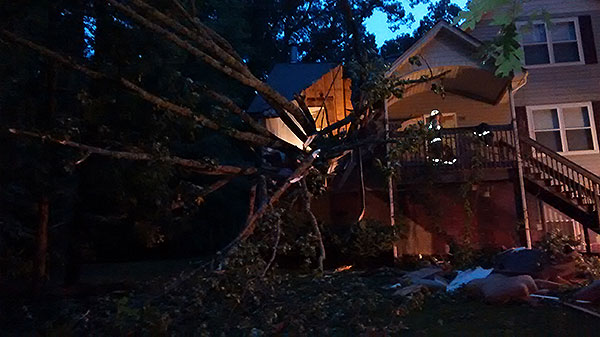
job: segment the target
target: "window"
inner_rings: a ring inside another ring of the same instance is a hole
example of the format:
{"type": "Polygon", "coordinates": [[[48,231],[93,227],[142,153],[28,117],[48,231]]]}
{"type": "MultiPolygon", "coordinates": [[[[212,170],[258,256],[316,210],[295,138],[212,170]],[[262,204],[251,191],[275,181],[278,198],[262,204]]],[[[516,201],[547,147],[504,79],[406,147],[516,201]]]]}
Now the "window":
{"type": "Polygon", "coordinates": [[[550,106],[536,106],[527,108],[530,131],[531,137],[544,145],[557,152],[573,154],[580,153],[597,153],[598,147],[591,103],[577,103],[575,104],[565,104],[550,106]]]}
{"type": "Polygon", "coordinates": [[[551,25],[540,22],[535,22],[532,24],[521,24],[519,29],[522,37],[522,45],[525,57],[524,63],[528,66],[536,66],[552,64],[582,64],[582,47],[578,20],[574,18],[572,19],[561,19],[553,20],[551,25]]]}
{"type": "MultiPolygon", "coordinates": [[[[455,113],[442,113],[441,116],[440,123],[443,128],[457,128],[457,118],[455,113]]],[[[423,116],[423,121],[426,125],[430,122],[432,117],[431,118],[430,114],[427,114],[423,116]]]]}

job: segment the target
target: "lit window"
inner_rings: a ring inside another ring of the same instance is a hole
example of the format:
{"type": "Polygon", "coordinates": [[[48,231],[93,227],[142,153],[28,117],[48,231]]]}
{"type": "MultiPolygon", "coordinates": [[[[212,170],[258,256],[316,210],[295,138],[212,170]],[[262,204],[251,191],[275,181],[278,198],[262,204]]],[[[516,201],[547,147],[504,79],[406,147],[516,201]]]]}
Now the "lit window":
{"type": "Polygon", "coordinates": [[[522,45],[525,57],[524,64],[530,66],[556,64],[578,64],[582,62],[581,55],[581,40],[579,34],[578,20],[574,19],[563,19],[552,21],[551,26],[544,23],[537,22],[532,24],[523,24],[519,25],[522,38],[522,45]]]}
{"type": "Polygon", "coordinates": [[[327,126],[326,124],[327,124],[325,113],[325,109],[321,107],[308,107],[310,112],[312,116],[315,121],[316,130],[319,131],[327,126]]]}
{"type": "Polygon", "coordinates": [[[596,135],[591,104],[587,103],[579,103],[577,104],[564,104],[553,106],[548,106],[528,107],[528,113],[531,136],[542,144],[557,152],[566,153],[586,153],[592,151],[597,151],[597,147],[596,135]]]}

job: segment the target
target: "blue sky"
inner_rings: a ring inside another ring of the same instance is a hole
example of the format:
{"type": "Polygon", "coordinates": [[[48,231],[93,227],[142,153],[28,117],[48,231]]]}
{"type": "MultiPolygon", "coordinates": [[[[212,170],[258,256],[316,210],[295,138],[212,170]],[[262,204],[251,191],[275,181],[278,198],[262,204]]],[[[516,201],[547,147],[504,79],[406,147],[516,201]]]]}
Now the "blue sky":
{"type": "MultiPolygon", "coordinates": [[[[427,14],[427,10],[428,4],[421,4],[412,8],[408,7],[408,0],[402,0],[408,12],[414,13],[415,21],[412,25],[400,27],[401,28],[393,33],[388,27],[386,15],[378,11],[372,15],[369,19],[366,20],[366,24],[367,30],[375,35],[377,44],[379,47],[387,40],[392,39],[398,35],[404,33],[411,33],[418,25],[421,18],[427,14]]],[[[453,2],[464,8],[467,0],[453,0],[453,2]]]]}

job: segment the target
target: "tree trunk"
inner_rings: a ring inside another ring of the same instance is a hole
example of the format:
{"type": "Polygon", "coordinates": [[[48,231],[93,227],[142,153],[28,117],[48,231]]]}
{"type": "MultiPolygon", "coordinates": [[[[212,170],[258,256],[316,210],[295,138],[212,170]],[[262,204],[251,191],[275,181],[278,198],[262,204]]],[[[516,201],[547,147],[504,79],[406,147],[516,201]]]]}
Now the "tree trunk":
{"type": "Polygon", "coordinates": [[[36,250],[34,262],[34,294],[39,295],[47,274],[47,268],[46,264],[47,260],[48,240],[48,231],[49,209],[49,202],[48,197],[45,196],[41,198],[38,204],[38,212],[39,220],[38,229],[36,235],[36,250]]]}

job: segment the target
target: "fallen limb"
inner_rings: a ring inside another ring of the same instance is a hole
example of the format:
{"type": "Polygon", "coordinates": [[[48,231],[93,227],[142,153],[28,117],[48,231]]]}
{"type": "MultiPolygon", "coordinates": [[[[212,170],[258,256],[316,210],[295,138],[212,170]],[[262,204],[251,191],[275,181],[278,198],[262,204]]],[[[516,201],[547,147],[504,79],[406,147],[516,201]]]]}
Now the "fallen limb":
{"type": "Polygon", "coordinates": [[[276,257],[279,244],[281,236],[281,219],[278,219],[277,222],[275,240],[271,257],[261,275],[264,278],[266,274],[271,267],[276,257]]]}
{"type": "Polygon", "coordinates": [[[322,274],[324,269],[323,264],[326,257],[326,253],[324,245],[322,236],[318,222],[314,214],[311,209],[310,195],[305,178],[303,178],[301,182],[302,193],[302,197],[303,201],[302,206],[304,210],[308,216],[310,221],[312,225],[318,240],[319,249],[318,264],[319,270],[322,274]]]}
{"type": "Polygon", "coordinates": [[[206,175],[249,175],[257,172],[256,168],[251,167],[247,168],[242,168],[234,166],[209,164],[195,160],[182,158],[175,156],[154,156],[147,153],[139,153],[120,151],[115,151],[83,144],[73,141],[55,138],[49,135],[45,135],[33,132],[14,129],[9,129],[9,132],[17,135],[21,135],[36,138],[53,143],[79,149],[88,153],[111,157],[118,159],[122,159],[138,161],[154,161],[173,164],[187,168],[206,175]]]}
{"type": "MultiPolygon", "coordinates": [[[[229,42],[213,30],[209,28],[197,19],[185,9],[185,7],[177,0],[171,0],[188,21],[194,25],[197,30],[204,33],[211,39],[220,47],[231,55],[239,61],[242,61],[242,59],[229,42]]],[[[194,3],[192,1],[192,6],[194,3]]]]}
{"type": "MultiPolygon", "coordinates": [[[[150,302],[157,300],[180,286],[195,275],[200,271],[209,266],[219,263],[222,258],[233,248],[246,239],[252,232],[254,224],[262,217],[268,208],[273,206],[289,188],[293,184],[301,179],[312,166],[312,164],[318,155],[319,151],[317,150],[300,165],[286,181],[271,197],[268,202],[263,205],[255,212],[249,211],[250,215],[245,227],[242,231],[236,238],[215,254],[212,258],[200,263],[200,265],[186,274],[182,274],[178,279],[164,289],[164,291],[148,300],[150,302]]],[[[250,204],[253,206],[256,192],[256,185],[251,190],[251,200],[250,204]]]]}
{"type": "MultiPolygon", "coordinates": [[[[217,70],[247,86],[253,88],[266,98],[288,112],[305,128],[307,127],[302,111],[298,106],[289,101],[283,96],[268,85],[257,78],[247,70],[247,67],[226,53],[210,55],[194,46],[174,33],[157,24],[151,19],[145,17],[132,8],[115,0],[107,0],[120,11],[133,19],[146,28],[160,35],[190,53],[217,70]],[[233,61],[238,62],[233,65],[233,61]]],[[[204,39],[198,42],[204,50],[221,50],[213,41],[204,39]]],[[[157,15],[158,10],[154,9],[151,13],[157,15]]],[[[292,127],[287,122],[286,122],[287,127],[292,127]]],[[[138,0],[135,1],[138,3],[143,3],[138,0]]],[[[152,16],[158,20],[158,16],[152,16]]],[[[208,30],[211,28],[204,27],[208,30]]]]}
{"type": "Polygon", "coordinates": [[[209,97],[216,101],[223,106],[233,113],[239,116],[245,122],[256,131],[260,134],[267,137],[274,137],[272,133],[267,130],[264,126],[259,123],[236,104],[228,97],[222,94],[208,88],[199,86],[194,83],[194,87],[198,89],[209,97]]]}
{"type": "Polygon", "coordinates": [[[257,211],[252,214],[248,219],[244,228],[236,238],[222,249],[221,252],[227,252],[239,243],[247,239],[253,232],[257,221],[261,219],[269,207],[272,207],[283,195],[289,188],[293,184],[297,182],[303,178],[307,171],[311,168],[314,161],[320,151],[317,150],[311,154],[294,172],[285,182],[285,183],[274,192],[267,202],[260,206],[257,211]]]}
{"type": "MultiPolygon", "coordinates": [[[[141,0],[129,0],[133,5],[145,11],[152,18],[154,22],[158,21],[182,35],[196,42],[204,47],[213,58],[220,59],[223,63],[244,75],[248,75],[252,76],[248,68],[236,58],[216,44],[210,37],[206,38],[206,31],[192,31],[174,19],[152,6],[141,0]]],[[[109,0],[109,2],[120,10],[131,16],[136,14],[141,16],[138,12],[133,9],[114,0],[109,0]]],[[[142,18],[135,17],[138,21],[142,18]]]]}
{"type": "Polygon", "coordinates": [[[203,115],[196,114],[189,108],[175,104],[165,99],[150,93],[128,80],[123,78],[114,79],[103,73],[92,70],[75,62],[68,57],[53,51],[45,47],[23,38],[5,30],[0,30],[0,36],[1,36],[13,42],[29,48],[48,58],[82,73],[93,79],[114,81],[119,83],[126,88],[139,97],[165,110],[186,118],[191,118],[204,127],[221,132],[235,139],[257,145],[278,148],[289,148],[289,145],[285,142],[249,132],[245,132],[230,128],[224,128],[216,122],[203,115]]]}

